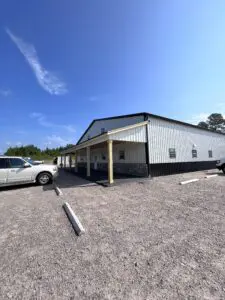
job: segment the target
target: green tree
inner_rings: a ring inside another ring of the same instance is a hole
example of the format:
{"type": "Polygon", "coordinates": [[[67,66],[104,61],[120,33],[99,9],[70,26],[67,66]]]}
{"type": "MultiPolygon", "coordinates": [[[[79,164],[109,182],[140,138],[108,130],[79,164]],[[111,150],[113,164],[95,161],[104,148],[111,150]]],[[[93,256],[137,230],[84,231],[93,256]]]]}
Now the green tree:
{"type": "Polygon", "coordinates": [[[209,116],[207,122],[208,120],[209,127],[210,129],[220,131],[224,131],[225,127],[225,120],[222,115],[223,114],[218,113],[214,113],[209,116]]]}
{"type": "Polygon", "coordinates": [[[33,159],[52,159],[55,157],[59,156],[61,152],[62,151],[71,147],[75,145],[69,144],[64,147],[60,146],[60,147],[53,148],[51,149],[47,147],[46,149],[42,150],[39,148],[33,145],[28,145],[17,147],[9,147],[5,153],[5,155],[11,156],[15,156],[30,157],[33,159]]]}
{"type": "Polygon", "coordinates": [[[212,114],[208,116],[207,120],[205,122],[203,121],[199,122],[198,126],[202,128],[206,128],[211,130],[218,131],[225,133],[225,120],[222,115],[223,114],[217,113],[212,113],[212,114]]]}
{"type": "Polygon", "coordinates": [[[208,129],[208,127],[209,127],[207,123],[203,121],[202,121],[200,122],[199,122],[198,126],[202,128],[208,129]]]}

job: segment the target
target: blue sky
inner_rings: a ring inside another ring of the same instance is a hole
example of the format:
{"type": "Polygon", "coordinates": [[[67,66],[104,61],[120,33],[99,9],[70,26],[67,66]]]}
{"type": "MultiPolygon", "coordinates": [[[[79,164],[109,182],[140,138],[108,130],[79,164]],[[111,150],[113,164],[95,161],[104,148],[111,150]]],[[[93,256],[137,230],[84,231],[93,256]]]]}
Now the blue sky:
{"type": "Polygon", "coordinates": [[[97,118],[145,111],[180,120],[196,123],[212,112],[225,113],[225,1],[177,0],[74,0],[22,1],[2,0],[0,6],[0,113],[0,153],[10,145],[35,144],[43,148],[47,145],[51,147],[75,142],[93,119],[97,118]]]}

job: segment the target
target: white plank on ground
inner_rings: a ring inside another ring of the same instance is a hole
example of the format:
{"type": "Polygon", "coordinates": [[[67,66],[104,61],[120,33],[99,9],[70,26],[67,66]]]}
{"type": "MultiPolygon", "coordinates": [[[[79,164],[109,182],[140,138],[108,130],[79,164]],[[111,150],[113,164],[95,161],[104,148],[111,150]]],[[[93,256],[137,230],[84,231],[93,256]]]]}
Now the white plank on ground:
{"type": "Polygon", "coordinates": [[[194,182],[199,181],[199,179],[193,179],[189,180],[180,182],[180,185],[183,185],[194,182]]]}
{"type": "Polygon", "coordinates": [[[208,175],[203,178],[210,178],[218,176],[218,174],[214,174],[212,175],[208,175]]]}
{"type": "Polygon", "coordinates": [[[75,214],[70,206],[66,201],[63,205],[63,207],[73,227],[75,231],[78,235],[80,235],[86,232],[85,231],[85,230],[80,222],[78,218],[75,214]]]}

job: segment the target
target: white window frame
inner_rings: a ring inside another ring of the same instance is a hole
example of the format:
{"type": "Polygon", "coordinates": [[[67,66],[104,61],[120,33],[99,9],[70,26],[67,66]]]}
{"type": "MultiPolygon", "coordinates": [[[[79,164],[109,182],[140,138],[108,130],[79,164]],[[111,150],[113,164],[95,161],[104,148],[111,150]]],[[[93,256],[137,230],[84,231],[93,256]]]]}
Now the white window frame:
{"type": "Polygon", "coordinates": [[[126,159],[125,150],[124,149],[119,150],[119,160],[125,160],[126,159]],[[121,158],[121,154],[122,154],[123,158],[121,158]],[[122,153],[123,153],[123,154],[122,153]]]}
{"type": "Polygon", "coordinates": [[[169,158],[172,159],[176,159],[176,148],[169,148],[169,158]]]}
{"type": "Polygon", "coordinates": [[[198,158],[198,153],[197,149],[192,149],[192,158],[198,158]],[[194,154],[195,153],[197,154],[194,154]]]}
{"type": "Polygon", "coordinates": [[[208,156],[209,158],[213,158],[213,151],[212,150],[208,150],[208,156]]]}

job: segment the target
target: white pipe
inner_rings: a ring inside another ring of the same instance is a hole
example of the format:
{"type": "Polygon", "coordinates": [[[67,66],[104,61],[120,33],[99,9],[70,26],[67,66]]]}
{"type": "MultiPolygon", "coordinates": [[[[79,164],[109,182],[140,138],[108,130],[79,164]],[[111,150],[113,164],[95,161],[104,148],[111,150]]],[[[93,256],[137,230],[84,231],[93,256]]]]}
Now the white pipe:
{"type": "Polygon", "coordinates": [[[192,180],[188,180],[186,181],[180,182],[180,185],[188,184],[189,183],[199,181],[199,179],[190,179],[192,180]]]}

